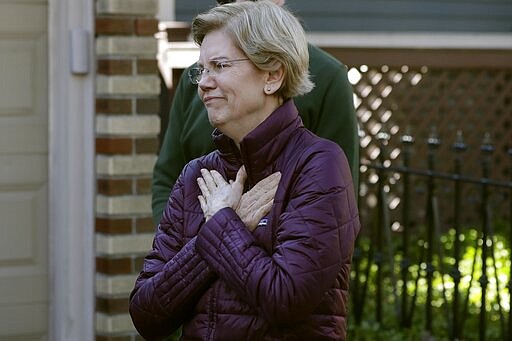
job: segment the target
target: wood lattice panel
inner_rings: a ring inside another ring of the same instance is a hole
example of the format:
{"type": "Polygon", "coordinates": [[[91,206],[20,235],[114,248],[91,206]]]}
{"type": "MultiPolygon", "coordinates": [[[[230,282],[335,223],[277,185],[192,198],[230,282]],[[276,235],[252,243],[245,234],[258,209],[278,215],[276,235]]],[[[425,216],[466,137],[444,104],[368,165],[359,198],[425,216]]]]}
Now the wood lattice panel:
{"type": "MultiPolygon", "coordinates": [[[[357,113],[359,118],[361,133],[361,161],[375,162],[380,154],[380,142],[377,138],[378,132],[383,131],[390,133],[389,143],[386,148],[388,164],[398,166],[402,164],[400,155],[402,151],[401,136],[408,133],[416,139],[412,147],[411,167],[427,169],[428,149],[427,140],[433,132],[440,138],[440,144],[434,157],[436,170],[453,173],[454,163],[454,155],[453,144],[456,140],[458,130],[462,132],[467,149],[463,154],[462,171],[464,175],[478,177],[482,175],[482,153],[480,149],[486,135],[494,150],[491,156],[490,171],[492,179],[505,180],[510,178],[511,157],[507,155],[507,150],[512,147],[512,69],[466,68],[430,68],[426,66],[408,66],[392,67],[384,65],[350,67],[349,75],[354,88],[357,113]]],[[[373,207],[375,176],[370,170],[367,175],[363,166],[361,191],[366,204],[373,207]]],[[[389,196],[390,206],[397,207],[400,201],[399,177],[391,179],[389,196]]],[[[478,201],[478,188],[469,189],[466,198],[474,204],[478,201]]],[[[441,185],[439,190],[442,195],[450,196],[450,186],[441,185]]],[[[415,187],[416,195],[420,195],[425,192],[425,185],[420,183],[415,187]]],[[[424,214],[424,205],[415,209],[418,214],[424,214]]],[[[505,208],[500,207],[496,210],[505,212],[505,208]]]]}
{"type": "MultiPolygon", "coordinates": [[[[426,141],[434,126],[441,141],[440,156],[442,160],[451,160],[450,148],[456,137],[458,129],[462,131],[468,150],[466,157],[466,173],[479,175],[480,147],[486,133],[490,134],[492,144],[495,148],[492,167],[492,174],[494,179],[507,179],[508,169],[510,162],[506,157],[507,148],[511,148],[512,136],[512,70],[430,70],[426,67],[411,69],[405,66],[400,69],[392,69],[385,66],[379,68],[372,67],[366,72],[361,72],[361,79],[353,86],[358,100],[357,110],[364,136],[369,136],[372,142],[364,145],[363,159],[373,160],[372,148],[379,145],[374,136],[382,128],[392,135],[390,146],[399,146],[399,138],[407,130],[416,138],[415,149],[419,157],[415,158],[413,165],[419,167],[425,167],[426,158],[420,156],[427,154],[419,151],[426,151],[426,141]]],[[[451,163],[441,162],[439,166],[441,170],[450,171],[451,163]]]]}

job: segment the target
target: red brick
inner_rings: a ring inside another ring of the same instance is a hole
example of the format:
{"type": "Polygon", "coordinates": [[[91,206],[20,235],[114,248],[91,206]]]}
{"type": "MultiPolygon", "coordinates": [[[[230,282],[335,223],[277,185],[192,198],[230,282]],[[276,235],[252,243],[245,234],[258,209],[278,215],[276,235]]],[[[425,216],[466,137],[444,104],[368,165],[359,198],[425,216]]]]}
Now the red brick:
{"type": "Polygon", "coordinates": [[[105,274],[115,275],[122,274],[128,274],[133,273],[132,268],[132,263],[133,263],[131,258],[112,258],[96,257],[96,268],[97,272],[105,274]]]}
{"type": "Polygon", "coordinates": [[[132,60],[122,60],[104,59],[102,60],[98,60],[97,66],[97,70],[98,74],[115,75],[131,75],[133,71],[132,64],[132,60]]]}
{"type": "Polygon", "coordinates": [[[118,298],[104,297],[96,297],[96,311],[97,311],[109,314],[121,314],[127,312],[129,307],[129,301],[127,297],[118,298]]]}
{"type": "Polygon", "coordinates": [[[139,138],[135,139],[135,149],[137,154],[156,154],[158,151],[159,144],[157,138],[139,138]]]}
{"type": "Polygon", "coordinates": [[[154,19],[136,19],[135,24],[135,33],[138,35],[143,36],[152,35],[158,32],[158,20],[154,19]]]}
{"type": "MultiPolygon", "coordinates": [[[[144,260],[145,256],[137,256],[139,257],[135,257],[134,262],[134,266],[135,270],[134,273],[139,273],[143,267],[144,260]]],[[[148,252],[150,251],[149,249],[148,252]]]]}
{"type": "Polygon", "coordinates": [[[97,187],[98,193],[106,195],[128,195],[133,194],[132,187],[132,179],[97,179],[97,187]]]}
{"type": "Polygon", "coordinates": [[[96,112],[103,114],[123,114],[132,113],[132,101],[129,99],[122,99],[100,98],[96,98],[96,112]]]}
{"type": "Polygon", "coordinates": [[[137,218],[135,224],[136,232],[139,233],[154,233],[156,229],[157,228],[153,225],[153,221],[152,218],[137,218]]]}
{"type": "Polygon", "coordinates": [[[151,187],[152,179],[150,178],[138,178],[136,181],[136,193],[139,194],[150,194],[151,192],[151,187]]]}
{"type": "Polygon", "coordinates": [[[127,234],[132,232],[132,220],[124,218],[120,219],[121,218],[105,218],[95,217],[95,228],[96,232],[100,233],[113,234],[127,234]]]}
{"type": "Polygon", "coordinates": [[[134,20],[125,18],[97,18],[95,21],[95,31],[97,35],[132,35],[134,32],[134,20]]]}
{"type": "Polygon", "coordinates": [[[157,61],[152,59],[140,59],[138,60],[137,61],[137,73],[140,74],[153,74],[155,75],[159,73],[157,61]]]}
{"type": "Polygon", "coordinates": [[[132,154],[132,139],[124,138],[96,138],[96,154],[132,154]]]}
{"type": "Polygon", "coordinates": [[[136,100],[136,112],[139,114],[156,114],[159,112],[160,104],[159,98],[140,98],[136,100]]]}

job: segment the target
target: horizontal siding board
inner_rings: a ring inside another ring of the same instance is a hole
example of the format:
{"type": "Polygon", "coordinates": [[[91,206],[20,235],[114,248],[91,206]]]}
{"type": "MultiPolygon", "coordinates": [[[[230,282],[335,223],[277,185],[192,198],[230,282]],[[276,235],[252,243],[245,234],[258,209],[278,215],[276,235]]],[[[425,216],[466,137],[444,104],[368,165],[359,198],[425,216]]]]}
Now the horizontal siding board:
{"type": "Polygon", "coordinates": [[[191,18],[199,13],[204,11],[212,7],[216,4],[215,0],[175,0],[175,6],[176,14],[186,14],[190,18],[191,18]]]}
{"type": "MultiPolygon", "coordinates": [[[[392,0],[388,1],[378,0],[360,0],[356,1],[342,0],[287,0],[286,5],[301,19],[307,31],[437,31],[460,32],[512,32],[512,0],[428,0],[392,0]]],[[[216,1],[210,0],[176,0],[176,20],[190,22],[194,16],[214,5],[216,1]]]]}
{"type": "Polygon", "coordinates": [[[463,32],[512,32],[512,1],[429,1],[393,0],[389,1],[371,0],[348,1],[330,0],[323,0],[320,7],[316,1],[301,0],[287,1],[288,6],[301,18],[307,31],[440,31],[463,32]]]}
{"type": "Polygon", "coordinates": [[[386,1],[366,0],[352,1],[340,0],[309,1],[297,0],[287,2],[288,7],[297,14],[310,14],[318,13],[346,15],[352,13],[366,13],[371,14],[394,15],[467,15],[471,16],[477,13],[484,13],[487,15],[511,15],[512,11],[512,2],[499,2],[481,1],[475,2],[465,1],[430,1],[394,0],[386,1]],[[317,5],[320,1],[321,6],[317,5]]]}

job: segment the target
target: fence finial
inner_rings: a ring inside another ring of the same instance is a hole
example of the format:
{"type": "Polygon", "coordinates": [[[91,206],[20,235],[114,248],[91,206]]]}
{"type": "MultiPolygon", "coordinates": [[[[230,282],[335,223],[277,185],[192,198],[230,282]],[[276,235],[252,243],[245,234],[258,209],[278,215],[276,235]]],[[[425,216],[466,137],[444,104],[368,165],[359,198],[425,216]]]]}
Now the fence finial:
{"type": "Polygon", "coordinates": [[[492,144],[491,138],[491,134],[488,132],[487,131],[484,135],[484,136],[480,150],[484,153],[491,153],[494,151],[494,147],[492,144]]]}
{"type": "Polygon", "coordinates": [[[390,134],[383,129],[381,129],[377,134],[376,136],[379,141],[383,144],[387,144],[390,139],[390,134]]]}
{"type": "Polygon", "coordinates": [[[437,128],[434,124],[431,128],[430,134],[428,140],[427,138],[427,142],[430,148],[435,148],[439,146],[440,144],[440,140],[438,136],[437,129],[437,128]]]}
{"type": "Polygon", "coordinates": [[[415,142],[413,137],[410,131],[411,130],[409,125],[407,125],[405,129],[405,131],[404,135],[401,136],[401,142],[405,145],[407,146],[412,144],[415,142]]]}
{"type": "Polygon", "coordinates": [[[453,147],[454,150],[458,152],[465,151],[467,148],[467,146],[464,141],[463,132],[460,130],[457,131],[456,139],[452,147],[453,147]]]}

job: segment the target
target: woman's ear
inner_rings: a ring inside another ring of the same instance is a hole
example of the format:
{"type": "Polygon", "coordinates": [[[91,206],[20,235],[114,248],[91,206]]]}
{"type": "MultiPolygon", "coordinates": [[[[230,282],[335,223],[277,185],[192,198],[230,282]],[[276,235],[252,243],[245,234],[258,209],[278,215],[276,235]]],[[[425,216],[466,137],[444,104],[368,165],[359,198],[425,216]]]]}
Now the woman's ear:
{"type": "Polygon", "coordinates": [[[278,69],[273,71],[269,71],[266,76],[264,92],[269,95],[274,93],[279,90],[284,82],[284,69],[282,65],[278,68],[278,69]]]}

